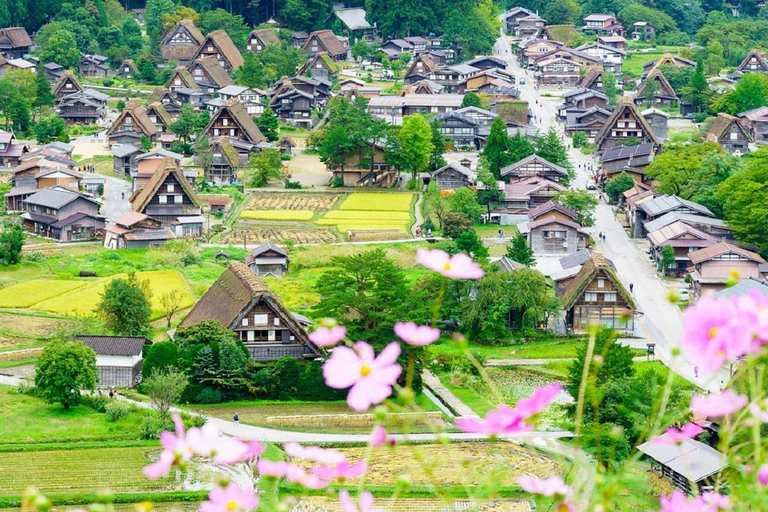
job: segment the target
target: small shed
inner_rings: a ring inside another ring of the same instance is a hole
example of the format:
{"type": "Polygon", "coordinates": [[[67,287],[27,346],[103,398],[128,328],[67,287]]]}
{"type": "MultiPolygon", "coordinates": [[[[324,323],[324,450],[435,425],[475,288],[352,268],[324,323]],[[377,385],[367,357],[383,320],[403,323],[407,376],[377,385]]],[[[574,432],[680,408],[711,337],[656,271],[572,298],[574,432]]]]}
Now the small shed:
{"type": "Polygon", "coordinates": [[[143,362],[143,347],[151,342],[144,337],[122,336],[78,335],[74,340],[79,341],[93,349],[96,355],[96,363],[98,371],[98,386],[134,387],[140,379],[143,362]]]}
{"type": "Polygon", "coordinates": [[[270,276],[281,277],[287,272],[288,260],[287,252],[281,247],[268,243],[257,247],[252,250],[250,255],[246,259],[246,264],[251,271],[256,275],[262,277],[270,276]]]}
{"type": "Polygon", "coordinates": [[[437,183],[438,187],[442,190],[454,190],[463,187],[474,186],[477,177],[469,168],[457,162],[453,162],[439,169],[435,170],[433,176],[437,183]]]}
{"type": "Polygon", "coordinates": [[[288,135],[284,135],[279,141],[278,144],[281,154],[286,154],[291,155],[293,150],[296,146],[296,144],[288,135]]]}
{"type": "Polygon", "coordinates": [[[687,494],[700,492],[715,484],[716,476],[728,466],[726,456],[708,445],[692,439],[685,439],[679,443],[659,443],[652,440],[638,446],[637,449],[651,459],[651,472],[658,477],[670,480],[675,487],[687,494]],[[691,487],[694,483],[696,488],[691,487]]]}

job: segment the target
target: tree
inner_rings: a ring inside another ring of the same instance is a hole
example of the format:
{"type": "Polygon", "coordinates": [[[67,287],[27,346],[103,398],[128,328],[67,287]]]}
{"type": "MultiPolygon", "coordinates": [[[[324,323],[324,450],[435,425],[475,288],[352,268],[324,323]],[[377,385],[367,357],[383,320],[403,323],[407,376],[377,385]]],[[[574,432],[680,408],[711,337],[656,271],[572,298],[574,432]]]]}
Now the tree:
{"type": "Polygon", "coordinates": [[[528,244],[527,237],[521,233],[517,233],[513,239],[511,244],[507,247],[506,256],[512,260],[527,266],[533,266],[536,262],[532,248],[528,244]]]}
{"type": "Polygon", "coordinates": [[[705,66],[707,75],[712,76],[720,75],[719,74],[723,67],[725,67],[726,63],[724,56],[724,49],[722,44],[717,40],[711,40],[707,45],[707,56],[705,66]]]}
{"type": "Polygon", "coordinates": [[[35,385],[42,397],[49,403],[60,403],[67,409],[81,401],[81,391],[94,391],[98,376],[96,365],[96,358],[94,350],[80,342],[74,342],[57,339],[47,345],[37,360],[35,375],[35,385]]]}
{"type": "Polygon", "coordinates": [[[570,178],[573,174],[573,168],[571,163],[565,146],[561,138],[553,127],[550,127],[544,136],[537,136],[535,142],[535,153],[546,160],[554,164],[564,168],[568,171],[570,178]]]}
{"type": "Polygon", "coordinates": [[[104,318],[108,329],[116,334],[134,336],[146,334],[149,329],[149,322],[152,311],[150,303],[151,294],[148,282],[137,280],[135,273],[131,273],[127,279],[121,278],[115,278],[106,285],[96,309],[97,313],[104,318]]]}
{"type": "Polygon", "coordinates": [[[663,12],[644,5],[636,4],[630,4],[619,11],[618,16],[625,26],[629,27],[633,26],[635,22],[642,21],[651,23],[654,27],[657,35],[678,30],[677,24],[673,18],[663,12]]]}
{"type": "Polygon", "coordinates": [[[139,65],[139,75],[142,81],[151,83],[157,81],[157,74],[155,64],[149,59],[144,59],[139,65]]]}
{"type": "Polygon", "coordinates": [[[197,24],[199,22],[200,16],[195,9],[181,5],[176,5],[173,11],[163,15],[163,28],[166,33],[171,29],[179,22],[183,20],[190,20],[197,24]]]}
{"type": "Polygon", "coordinates": [[[746,73],[742,75],[734,89],[716,99],[711,106],[712,110],[716,112],[725,112],[732,115],[749,110],[768,105],[768,77],[761,73],[746,73]]]}
{"type": "Polygon", "coordinates": [[[41,47],[39,52],[39,56],[42,63],[56,62],[66,69],[70,69],[79,70],[81,56],[74,35],[70,32],[63,29],[52,34],[41,47]]]}
{"type": "Polygon", "coordinates": [[[256,121],[257,126],[268,141],[276,141],[278,137],[279,128],[277,115],[274,112],[269,106],[266,106],[263,113],[256,121]]]}
{"type": "Polygon", "coordinates": [[[462,60],[470,59],[477,55],[491,54],[500,30],[500,22],[496,15],[496,8],[491,0],[462,0],[452,3],[442,27],[447,40],[451,43],[461,47],[461,56],[462,60]]]}
{"type": "Polygon", "coordinates": [[[6,222],[3,232],[0,232],[0,264],[5,265],[12,265],[20,262],[25,238],[25,233],[21,223],[12,223],[6,222]]]}
{"type": "MultiPolygon", "coordinates": [[[[595,337],[594,344],[593,359],[590,363],[589,369],[588,386],[594,388],[612,381],[631,379],[635,373],[635,367],[632,360],[634,356],[631,347],[618,343],[618,334],[610,328],[601,328],[595,337]],[[597,364],[597,358],[602,358],[602,364],[597,364]]],[[[568,378],[566,382],[566,388],[572,396],[578,396],[586,358],[588,340],[577,349],[577,356],[568,369],[568,378]]]]}
{"type": "Polygon", "coordinates": [[[398,160],[400,164],[399,169],[411,172],[413,181],[417,178],[419,172],[427,171],[434,148],[432,141],[432,130],[430,125],[423,116],[416,114],[403,117],[403,123],[397,135],[399,145],[398,160]]]}
{"type": "Polygon", "coordinates": [[[178,402],[189,382],[188,377],[182,372],[172,367],[156,368],[148,378],[143,380],[141,386],[143,391],[148,395],[153,406],[157,409],[160,416],[164,419],[167,417],[169,410],[174,403],[178,402]]]}
{"type": "Polygon", "coordinates": [[[449,207],[452,212],[461,213],[465,215],[474,222],[479,222],[483,214],[487,213],[487,209],[479,204],[476,190],[466,187],[461,187],[455,191],[451,196],[450,194],[448,201],[449,207]]]}
{"type": "Polygon", "coordinates": [[[469,107],[475,107],[482,108],[483,106],[482,101],[479,96],[475,92],[469,91],[464,95],[461,106],[462,108],[469,107]]]}
{"type": "Polygon", "coordinates": [[[251,159],[251,165],[248,174],[249,186],[254,187],[261,187],[266,186],[271,179],[278,179],[281,177],[282,163],[278,149],[264,149],[257,156],[251,159]]]}
{"type": "Polygon", "coordinates": [[[446,162],[443,156],[446,146],[446,141],[441,129],[441,124],[436,118],[430,122],[433,149],[430,158],[429,167],[429,171],[432,172],[445,166],[446,162]]]}
{"type": "Polygon", "coordinates": [[[242,48],[246,46],[246,40],[250,30],[243,17],[238,14],[232,14],[221,8],[211,10],[201,11],[198,28],[205,34],[218,30],[224,30],[230,37],[237,48],[242,48]]]}
{"type": "Polygon", "coordinates": [[[326,317],[340,319],[347,328],[351,339],[363,339],[371,341],[379,347],[392,340],[391,333],[395,322],[413,319],[413,311],[408,302],[409,290],[403,271],[388,257],[383,249],[376,249],[349,256],[336,256],[331,258],[332,269],[322,274],[315,285],[315,290],[321,298],[312,311],[319,317],[326,317]]]}
{"type": "Polygon", "coordinates": [[[768,202],[768,190],[765,185],[768,181],[768,147],[762,147],[747,160],[745,169],[731,176],[720,185],[716,193],[716,198],[722,201],[725,218],[736,239],[743,243],[757,245],[762,254],[768,254],[768,212],[765,207],[768,202]]]}
{"type": "Polygon", "coordinates": [[[634,187],[635,183],[632,177],[622,171],[619,175],[607,181],[605,188],[605,190],[609,197],[614,201],[619,201],[624,192],[634,187]]]}
{"type": "Polygon", "coordinates": [[[13,124],[15,130],[20,133],[24,133],[29,129],[31,121],[31,116],[29,103],[21,94],[17,94],[12,100],[8,108],[8,113],[13,124]]]}
{"type": "Polygon", "coordinates": [[[699,144],[691,144],[670,146],[654,158],[653,162],[646,168],[646,174],[659,181],[658,191],[663,194],[678,195],[686,199],[692,199],[694,189],[689,186],[692,180],[696,179],[703,158],[707,153],[724,151],[717,142],[707,142],[699,144]]]}
{"type": "Polygon", "coordinates": [[[507,127],[501,117],[497,117],[493,120],[486,144],[483,150],[482,154],[486,161],[491,172],[497,180],[501,179],[500,169],[516,161],[510,154],[510,139],[507,133],[507,127]]]}
{"type": "Polygon", "coordinates": [[[535,153],[534,147],[530,140],[517,129],[516,134],[509,138],[508,153],[509,151],[509,161],[513,163],[517,162],[535,153]]]}
{"type": "Polygon", "coordinates": [[[46,144],[58,138],[61,134],[66,133],[66,122],[57,115],[53,115],[42,119],[41,119],[34,125],[33,130],[36,140],[40,144],[46,144]]]}
{"type": "Polygon", "coordinates": [[[153,146],[153,144],[150,138],[145,135],[142,135],[140,139],[140,149],[143,151],[147,152],[151,150],[153,146]]]}
{"type": "Polygon", "coordinates": [[[659,83],[654,76],[650,78],[647,78],[644,82],[645,88],[643,98],[646,106],[651,107],[656,103],[656,98],[659,92],[660,88],[659,83]]]}
{"type": "Polygon", "coordinates": [[[662,247],[660,263],[662,272],[666,273],[669,269],[674,267],[676,263],[675,258],[675,253],[674,248],[670,245],[666,245],[662,247]]]}
{"type": "Polygon", "coordinates": [[[688,183],[683,193],[693,201],[706,207],[712,211],[716,218],[723,218],[723,199],[716,194],[720,185],[729,178],[742,170],[744,166],[743,160],[724,151],[712,151],[704,155],[694,177],[688,183]]]}
{"type": "Polygon", "coordinates": [[[559,193],[555,196],[554,201],[559,203],[577,213],[578,217],[577,219],[580,224],[587,226],[593,225],[594,221],[592,216],[597,205],[597,199],[585,190],[567,190],[559,193]]]}
{"type": "Polygon", "coordinates": [[[246,51],[243,57],[244,62],[238,69],[234,71],[233,76],[234,80],[239,84],[253,88],[258,88],[264,86],[264,80],[263,76],[264,66],[256,53],[246,51]]]}
{"type": "Polygon", "coordinates": [[[697,112],[701,112],[705,110],[709,101],[710,92],[708,83],[704,75],[703,65],[700,58],[697,62],[696,69],[691,78],[687,86],[681,90],[682,97],[691,102],[692,108],[697,112]]]}
{"type": "Polygon", "coordinates": [[[206,320],[187,327],[181,328],[176,332],[174,339],[182,349],[188,349],[196,345],[220,344],[222,340],[229,338],[234,338],[234,333],[230,330],[222,326],[218,321],[212,320],[206,320]]]}
{"type": "Polygon", "coordinates": [[[488,249],[483,243],[474,230],[467,230],[460,234],[454,241],[457,251],[470,255],[473,260],[479,261],[486,260],[489,254],[488,249]]]}
{"type": "Polygon", "coordinates": [[[195,160],[202,168],[204,172],[204,175],[207,175],[212,167],[214,158],[211,145],[208,136],[201,135],[196,138],[193,148],[193,152],[195,156],[195,160]]]}
{"type": "Polygon", "coordinates": [[[35,75],[35,98],[33,105],[40,114],[42,107],[53,107],[54,105],[55,96],[53,95],[50,82],[45,75],[46,74],[42,72],[35,75]]]}
{"type": "Polygon", "coordinates": [[[609,104],[614,105],[616,104],[619,96],[619,90],[616,85],[617,80],[614,74],[610,72],[604,72],[602,76],[603,92],[607,96],[609,104]]]}
{"type": "Polygon", "coordinates": [[[190,104],[186,104],[181,107],[177,119],[169,127],[172,132],[182,139],[182,141],[186,144],[188,140],[194,133],[197,127],[198,115],[194,112],[194,108],[190,104]]]}
{"type": "Polygon", "coordinates": [[[451,212],[443,215],[442,218],[437,218],[441,224],[442,234],[445,238],[456,239],[463,232],[472,229],[473,222],[466,214],[457,212],[451,212]]]}
{"type": "Polygon", "coordinates": [[[161,295],[159,299],[160,305],[167,322],[167,327],[170,328],[173,315],[177,312],[180,307],[183,296],[178,290],[174,289],[161,295]]]}
{"type": "Polygon", "coordinates": [[[165,30],[164,21],[164,16],[172,14],[176,6],[172,0],[147,0],[143,17],[145,22],[146,32],[149,37],[151,50],[155,53],[159,53],[160,45],[165,30]]]}
{"type": "Polygon", "coordinates": [[[375,48],[362,39],[358,39],[353,45],[351,49],[352,54],[353,58],[359,61],[372,58],[372,57],[375,52],[375,48]]]}
{"type": "Polygon", "coordinates": [[[180,357],[180,353],[179,346],[175,343],[170,341],[153,343],[149,348],[143,361],[142,370],[143,379],[147,378],[152,374],[159,369],[178,365],[180,357]]]}
{"type": "Polygon", "coordinates": [[[580,18],[581,12],[581,8],[578,3],[572,0],[555,0],[553,1],[548,1],[544,10],[543,15],[549,24],[570,24],[580,18]]]}

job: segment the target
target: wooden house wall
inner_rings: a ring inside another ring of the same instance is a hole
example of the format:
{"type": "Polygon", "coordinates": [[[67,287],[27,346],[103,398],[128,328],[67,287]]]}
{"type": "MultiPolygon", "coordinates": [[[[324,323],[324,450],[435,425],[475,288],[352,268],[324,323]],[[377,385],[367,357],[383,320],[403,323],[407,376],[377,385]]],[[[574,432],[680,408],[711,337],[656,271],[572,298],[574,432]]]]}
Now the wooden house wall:
{"type": "Polygon", "coordinates": [[[588,285],[567,313],[568,325],[576,332],[584,332],[590,322],[596,322],[602,325],[624,331],[631,331],[634,327],[634,323],[631,317],[625,322],[626,311],[629,309],[629,305],[623,298],[604,271],[600,270],[588,285]],[[615,293],[616,299],[614,303],[605,300],[605,293],[615,293]],[[595,293],[597,301],[586,301],[587,293],[595,293]],[[602,279],[602,288],[599,284],[602,279]]]}
{"type": "Polygon", "coordinates": [[[454,190],[462,187],[471,186],[472,184],[465,175],[453,169],[449,168],[437,174],[435,178],[437,182],[438,187],[443,190],[454,190]]]}

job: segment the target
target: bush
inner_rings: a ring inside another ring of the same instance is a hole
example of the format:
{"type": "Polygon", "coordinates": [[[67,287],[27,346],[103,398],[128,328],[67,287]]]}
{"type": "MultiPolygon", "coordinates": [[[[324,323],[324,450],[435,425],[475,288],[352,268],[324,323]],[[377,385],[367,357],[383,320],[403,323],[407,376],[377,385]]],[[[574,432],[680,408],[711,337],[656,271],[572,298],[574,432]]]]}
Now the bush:
{"type": "MultiPolygon", "coordinates": [[[[479,375],[479,371],[464,354],[446,346],[437,345],[433,345],[428,348],[426,360],[431,367],[449,372],[459,372],[471,375],[479,375]]],[[[485,357],[477,351],[471,350],[472,354],[482,366],[485,364],[485,357]]]]}
{"type": "Polygon", "coordinates": [[[425,232],[429,230],[435,231],[436,227],[430,217],[428,215],[425,220],[421,227],[423,232],[425,232]]]}
{"type": "Polygon", "coordinates": [[[297,181],[290,181],[290,180],[286,178],[284,182],[284,187],[287,189],[300,189],[302,188],[302,184],[297,181]]]}
{"type": "Polygon", "coordinates": [[[579,148],[584,146],[588,142],[588,138],[585,132],[577,132],[573,135],[572,139],[574,147],[579,148]]]}
{"type": "Polygon", "coordinates": [[[130,406],[123,402],[116,401],[112,401],[107,404],[105,408],[105,412],[111,421],[115,422],[123,418],[129,414],[130,410],[130,406]]]}
{"type": "Polygon", "coordinates": [[[114,81],[113,79],[105,78],[102,82],[104,87],[110,87],[114,85],[114,81]]]}
{"type": "Polygon", "coordinates": [[[112,401],[106,396],[84,394],[81,399],[81,403],[86,406],[96,411],[101,413],[105,413],[107,406],[112,401]]]}
{"type": "Polygon", "coordinates": [[[140,430],[140,438],[149,440],[158,439],[161,432],[165,431],[165,424],[158,416],[148,416],[143,420],[140,430]]]}
{"type": "Polygon", "coordinates": [[[283,161],[289,161],[292,159],[292,155],[287,153],[283,154],[281,154],[280,159],[283,161]]]}
{"type": "Polygon", "coordinates": [[[344,186],[343,177],[341,176],[335,176],[331,181],[329,187],[334,188],[342,187],[344,186]]]}
{"type": "Polygon", "coordinates": [[[300,362],[290,357],[283,357],[276,362],[258,371],[251,380],[253,387],[262,390],[262,398],[285,400],[299,399],[303,400],[326,401],[342,400],[346,395],[346,390],[338,390],[328,387],[325,383],[322,373],[322,365],[315,362],[300,362]]]}
{"type": "Polygon", "coordinates": [[[194,402],[200,404],[216,404],[221,403],[222,399],[222,395],[220,391],[214,388],[206,387],[199,392],[195,398],[194,402]]]}

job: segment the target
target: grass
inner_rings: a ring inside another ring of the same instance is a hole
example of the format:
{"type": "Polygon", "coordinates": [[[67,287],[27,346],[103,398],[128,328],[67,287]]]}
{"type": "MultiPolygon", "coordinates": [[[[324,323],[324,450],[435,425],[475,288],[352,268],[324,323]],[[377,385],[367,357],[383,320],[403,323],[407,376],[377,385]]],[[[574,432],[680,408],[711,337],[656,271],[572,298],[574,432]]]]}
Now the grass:
{"type": "Polygon", "coordinates": [[[624,74],[639,78],[642,74],[644,65],[651,61],[660,59],[664,54],[669,53],[674,55],[678,55],[682,47],[659,47],[653,51],[643,52],[631,52],[627,54],[627,58],[625,58],[622,69],[624,74]]]}
{"type": "Polygon", "coordinates": [[[635,512],[642,512],[655,509],[659,503],[659,497],[649,492],[649,465],[641,462],[635,462],[625,469],[620,481],[620,490],[614,501],[619,506],[622,511],[635,512]]]}
{"type": "Polygon", "coordinates": [[[480,238],[498,238],[498,232],[500,228],[504,233],[505,238],[511,237],[516,235],[518,231],[517,226],[509,225],[501,226],[497,224],[476,224],[472,227],[480,238]]]}
{"type": "Polygon", "coordinates": [[[0,385],[0,416],[3,420],[3,429],[2,444],[23,444],[27,443],[119,440],[136,439],[144,416],[140,413],[132,413],[117,422],[111,422],[106,415],[84,406],[80,405],[65,409],[59,405],[49,405],[39,398],[28,395],[15,393],[12,387],[0,385]]]}

